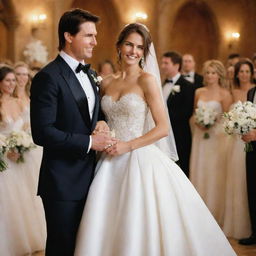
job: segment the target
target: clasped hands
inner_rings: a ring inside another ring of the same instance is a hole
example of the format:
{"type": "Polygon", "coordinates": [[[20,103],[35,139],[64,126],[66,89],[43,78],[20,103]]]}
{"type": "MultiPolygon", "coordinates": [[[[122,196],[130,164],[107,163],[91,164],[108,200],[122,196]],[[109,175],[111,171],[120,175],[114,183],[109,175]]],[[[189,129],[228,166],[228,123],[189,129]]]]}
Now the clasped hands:
{"type": "Polygon", "coordinates": [[[92,146],[91,148],[97,151],[103,151],[109,155],[114,156],[123,154],[132,150],[129,142],[127,142],[121,141],[113,137],[109,128],[105,121],[99,121],[96,126],[95,129],[92,134],[92,146]]]}

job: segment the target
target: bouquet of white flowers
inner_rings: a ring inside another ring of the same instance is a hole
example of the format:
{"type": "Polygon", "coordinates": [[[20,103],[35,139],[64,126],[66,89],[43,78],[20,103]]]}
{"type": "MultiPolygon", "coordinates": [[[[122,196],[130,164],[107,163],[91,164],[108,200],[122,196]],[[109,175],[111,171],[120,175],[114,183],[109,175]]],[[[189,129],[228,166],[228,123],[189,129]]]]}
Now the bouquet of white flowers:
{"type": "Polygon", "coordinates": [[[6,141],[6,137],[4,135],[0,134],[0,172],[2,172],[6,170],[8,166],[4,159],[4,153],[5,153],[7,148],[6,141]]]}
{"type": "Polygon", "coordinates": [[[16,163],[24,162],[24,153],[34,147],[36,146],[33,143],[31,135],[30,135],[24,131],[14,131],[7,137],[6,142],[8,150],[13,151],[11,152],[19,153],[19,157],[16,162],[18,162],[16,163]]]}
{"type": "MultiPolygon", "coordinates": [[[[224,128],[227,134],[232,135],[230,134],[234,134],[243,135],[256,128],[256,104],[255,104],[251,102],[247,101],[243,103],[239,100],[228,113],[224,113],[224,117],[225,119],[224,124],[224,128]]],[[[251,143],[246,143],[245,146],[245,151],[248,152],[252,151],[252,147],[251,143]]]]}
{"type": "MultiPolygon", "coordinates": [[[[195,109],[195,120],[197,124],[207,129],[208,129],[214,125],[217,119],[218,115],[218,114],[214,109],[207,106],[201,106],[195,109]]],[[[208,132],[205,132],[204,135],[204,139],[208,139],[210,137],[208,132]]]]}

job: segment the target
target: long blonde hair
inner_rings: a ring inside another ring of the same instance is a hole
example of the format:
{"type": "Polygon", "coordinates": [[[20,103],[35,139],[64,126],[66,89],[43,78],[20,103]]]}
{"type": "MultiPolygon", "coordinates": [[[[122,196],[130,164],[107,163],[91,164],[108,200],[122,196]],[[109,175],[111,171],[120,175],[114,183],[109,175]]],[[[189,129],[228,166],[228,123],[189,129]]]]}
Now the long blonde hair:
{"type": "Polygon", "coordinates": [[[217,60],[208,60],[203,64],[203,68],[202,72],[203,72],[204,79],[203,83],[206,84],[205,81],[205,75],[209,67],[213,68],[215,70],[219,77],[219,82],[220,87],[227,88],[226,70],[224,66],[221,61],[217,60]]]}
{"type": "MultiPolygon", "coordinates": [[[[25,67],[28,71],[28,81],[25,87],[25,90],[28,97],[30,97],[30,92],[31,82],[32,78],[30,69],[29,66],[24,62],[20,61],[16,63],[15,63],[14,67],[14,71],[19,67],[25,67]]],[[[16,87],[13,94],[15,98],[16,96],[17,98],[17,85],[16,87]]]]}

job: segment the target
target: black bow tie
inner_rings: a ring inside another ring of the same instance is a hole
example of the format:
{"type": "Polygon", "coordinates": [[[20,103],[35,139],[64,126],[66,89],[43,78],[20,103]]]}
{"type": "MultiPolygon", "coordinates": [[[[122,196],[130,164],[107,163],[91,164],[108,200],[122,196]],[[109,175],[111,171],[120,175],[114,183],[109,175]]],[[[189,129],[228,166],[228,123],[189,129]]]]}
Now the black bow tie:
{"type": "Polygon", "coordinates": [[[173,80],[171,79],[166,79],[164,82],[164,84],[169,83],[173,83],[173,80]]]}
{"type": "Polygon", "coordinates": [[[78,72],[82,71],[87,74],[89,69],[90,69],[90,64],[86,64],[84,65],[80,63],[79,64],[76,69],[76,71],[75,69],[76,73],[80,73],[78,72]]]}
{"type": "Polygon", "coordinates": [[[188,75],[184,75],[184,77],[190,77],[190,74],[186,74],[188,75]]]}

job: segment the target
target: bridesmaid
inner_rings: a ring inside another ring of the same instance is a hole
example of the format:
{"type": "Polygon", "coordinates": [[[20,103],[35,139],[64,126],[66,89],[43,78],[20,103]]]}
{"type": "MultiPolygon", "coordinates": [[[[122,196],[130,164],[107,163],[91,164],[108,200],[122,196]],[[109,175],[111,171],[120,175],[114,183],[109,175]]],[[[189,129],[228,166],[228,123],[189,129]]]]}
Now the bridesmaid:
{"type": "Polygon", "coordinates": [[[226,84],[226,75],[224,66],[220,61],[214,60],[210,60],[205,62],[203,67],[204,87],[197,89],[195,93],[195,98],[194,102],[195,108],[206,106],[215,110],[218,114],[218,118],[214,125],[207,130],[209,136],[208,140],[204,138],[205,128],[198,125],[194,125],[194,116],[192,117],[191,124],[193,132],[192,135],[192,150],[190,162],[190,167],[191,173],[190,177],[191,181],[215,218],[219,225],[222,226],[223,222],[225,195],[226,167],[225,169],[226,149],[226,142],[228,137],[224,132],[221,121],[221,116],[223,112],[228,110],[232,101],[229,91],[225,88],[226,84]]]}
{"type": "MultiPolygon", "coordinates": [[[[23,172],[17,168],[15,163],[19,155],[17,153],[9,152],[7,156],[8,169],[0,174],[0,231],[1,243],[3,237],[5,240],[0,247],[0,255],[18,255],[31,252],[31,248],[29,244],[28,229],[26,218],[25,218],[27,211],[27,204],[26,204],[28,193],[23,178],[23,172]]],[[[21,130],[23,125],[22,119],[20,118],[22,110],[18,99],[13,97],[13,92],[16,85],[16,80],[14,71],[11,67],[3,66],[0,69],[0,133],[7,136],[12,130],[21,130]]]]}
{"type": "MultiPolygon", "coordinates": [[[[38,248],[42,249],[44,247],[44,243],[46,235],[44,213],[42,202],[40,197],[37,196],[37,188],[39,176],[39,172],[42,155],[42,147],[36,146],[28,152],[26,152],[26,160],[22,167],[26,169],[24,173],[24,177],[30,192],[31,199],[30,199],[32,208],[34,212],[37,217],[37,222],[34,228],[38,230],[38,234],[40,234],[40,242],[38,248]]],[[[23,129],[29,133],[31,133],[30,122],[30,95],[31,77],[30,75],[31,71],[26,63],[22,62],[17,62],[14,67],[17,83],[16,87],[14,91],[14,96],[18,99],[22,109],[21,117],[24,123],[23,129]]]]}
{"type": "MultiPolygon", "coordinates": [[[[226,198],[223,230],[226,236],[238,239],[249,236],[250,234],[250,222],[247,197],[246,176],[246,167],[245,160],[244,143],[239,136],[231,135],[227,159],[227,169],[226,198]]],[[[248,91],[254,86],[253,81],[253,70],[254,72],[253,64],[249,60],[245,59],[240,61],[235,65],[234,82],[234,88],[232,91],[233,104],[239,101],[246,102],[248,91]]]]}
{"type": "Polygon", "coordinates": [[[17,81],[16,87],[14,91],[14,96],[19,99],[23,110],[26,111],[29,109],[30,100],[29,98],[30,94],[31,78],[30,74],[30,70],[27,64],[23,62],[17,62],[14,67],[16,79],[17,81]]]}

